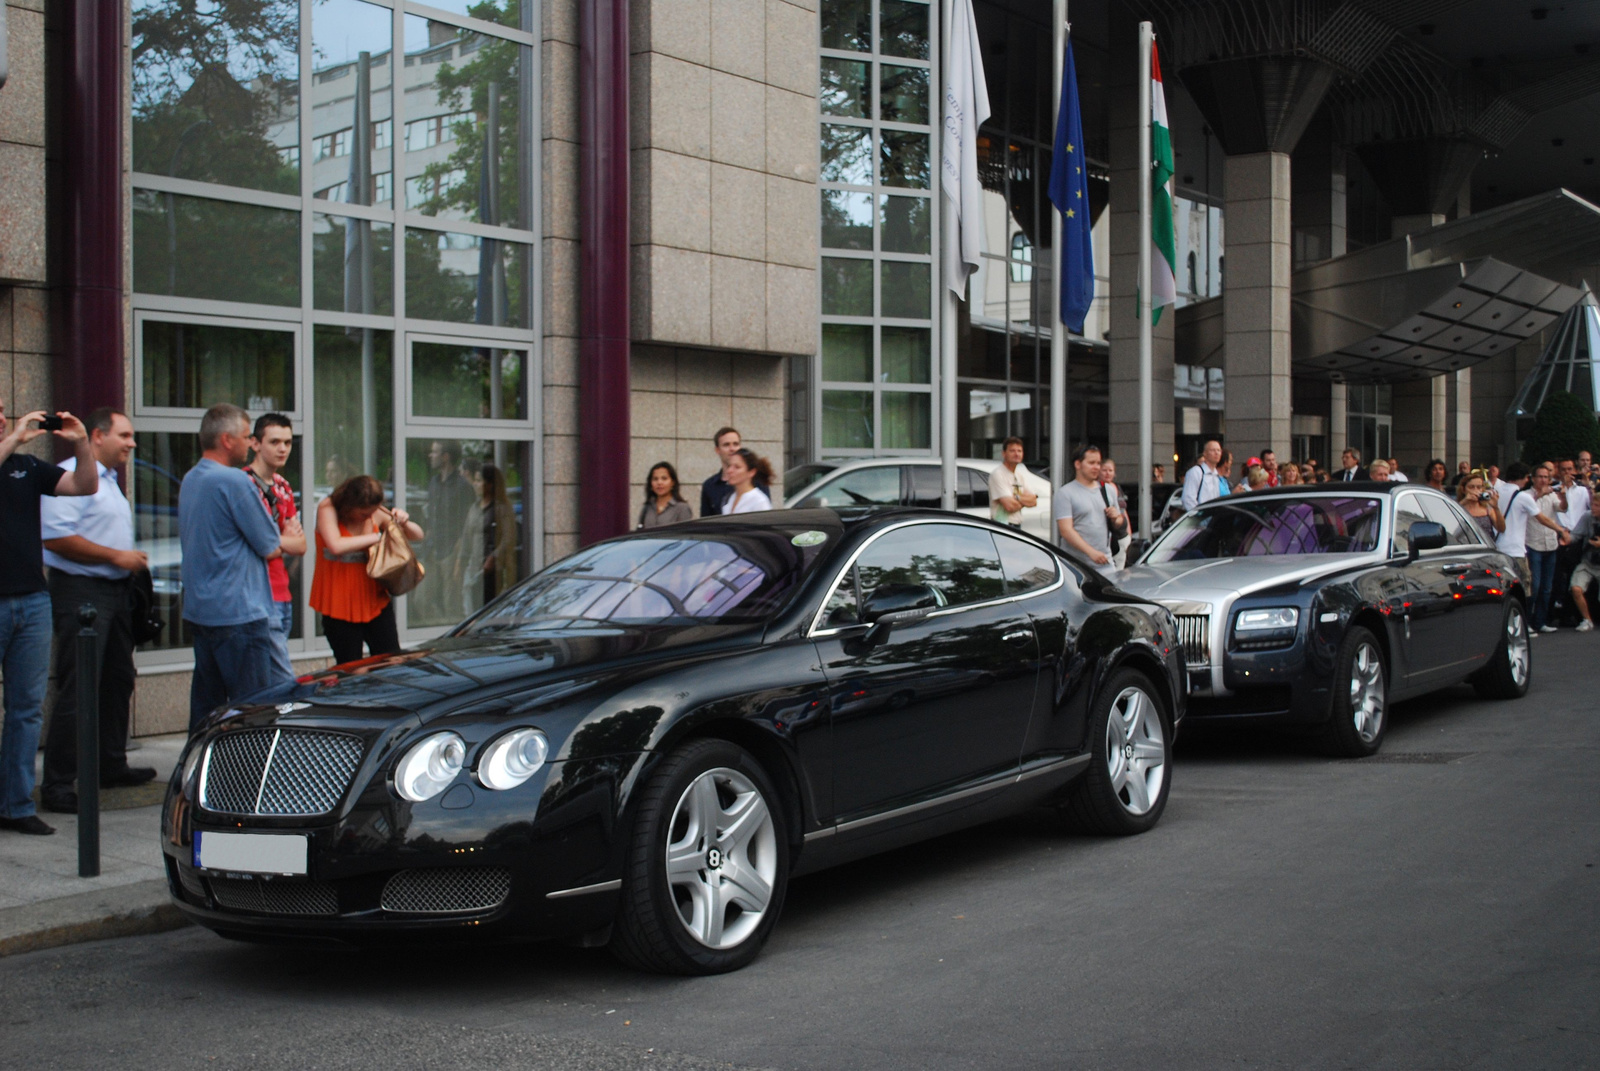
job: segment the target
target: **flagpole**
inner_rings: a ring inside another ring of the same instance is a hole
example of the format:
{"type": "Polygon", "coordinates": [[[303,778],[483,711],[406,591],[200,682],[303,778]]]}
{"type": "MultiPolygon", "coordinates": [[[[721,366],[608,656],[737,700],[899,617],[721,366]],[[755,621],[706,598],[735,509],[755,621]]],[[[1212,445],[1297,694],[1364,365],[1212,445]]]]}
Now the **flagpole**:
{"type": "Polygon", "coordinates": [[[1153,462],[1152,360],[1152,211],[1151,50],[1154,36],[1151,22],[1146,21],[1139,24],[1139,242],[1137,316],[1139,335],[1139,479],[1138,503],[1140,520],[1139,534],[1145,541],[1151,537],[1151,474],[1153,462]]]}
{"type": "MultiPolygon", "coordinates": [[[[941,278],[939,288],[941,299],[940,361],[939,380],[940,408],[941,508],[953,512],[957,506],[956,480],[957,432],[957,295],[948,287],[948,281],[941,278]]],[[[956,244],[945,246],[944,250],[959,249],[960,237],[957,228],[955,212],[949,198],[940,192],[938,196],[943,222],[942,242],[956,244]]],[[[941,0],[941,25],[943,68],[946,73],[951,67],[953,0],[941,0]]],[[[947,253],[938,257],[942,272],[947,271],[951,260],[947,253]]],[[[943,111],[948,122],[950,104],[946,101],[943,111]]],[[[941,84],[948,79],[948,73],[941,76],[941,84]]]]}
{"type": "MultiPolygon", "coordinates": [[[[1049,392],[1050,408],[1050,441],[1049,462],[1052,485],[1059,488],[1066,483],[1067,433],[1067,332],[1062,320],[1061,290],[1065,272],[1061,211],[1051,209],[1052,245],[1054,258],[1051,282],[1053,308],[1050,363],[1051,377],[1049,392]]],[[[1053,132],[1060,121],[1068,0],[1054,0],[1054,18],[1052,39],[1053,65],[1052,99],[1055,103],[1055,113],[1051,126],[1053,132]]],[[[1059,544],[1060,540],[1052,522],[1050,533],[1052,542],[1059,544]]]]}

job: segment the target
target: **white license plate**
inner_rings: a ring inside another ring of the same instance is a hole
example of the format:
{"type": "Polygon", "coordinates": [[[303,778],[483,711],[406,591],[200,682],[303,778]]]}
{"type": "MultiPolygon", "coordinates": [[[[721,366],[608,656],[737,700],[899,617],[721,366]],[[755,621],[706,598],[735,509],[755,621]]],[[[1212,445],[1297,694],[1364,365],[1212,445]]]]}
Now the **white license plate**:
{"type": "Polygon", "coordinates": [[[196,831],[193,838],[193,861],[197,868],[251,873],[297,875],[307,875],[308,841],[304,834],[264,834],[209,832],[196,831]]]}

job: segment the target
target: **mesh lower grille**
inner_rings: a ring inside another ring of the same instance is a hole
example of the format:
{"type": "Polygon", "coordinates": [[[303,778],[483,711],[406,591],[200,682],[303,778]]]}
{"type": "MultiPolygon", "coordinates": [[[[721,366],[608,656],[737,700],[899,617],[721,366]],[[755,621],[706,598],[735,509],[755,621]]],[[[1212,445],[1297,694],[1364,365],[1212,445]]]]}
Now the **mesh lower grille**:
{"type": "Polygon", "coordinates": [[[511,884],[509,872],[501,868],[439,868],[401,871],[392,876],[385,885],[380,903],[384,910],[401,913],[428,914],[479,911],[497,906],[508,897],[511,884]]]}
{"type": "Polygon", "coordinates": [[[180,883],[185,891],[202,901],[206,898],[206,891],[196,871],[191,867],[179,863],[176,867],[180,883]]]}
{"type": "Polygon", "coordinates": [[[1175,614],[1186,666],[1190,668],[1201,668],[1210,666],[1210,640],[1209,615],[1203,614],[1175,614]]]}
{"type": "Polygon", "coordinates": [[[263,729],[224,733],[209,745],[201,803],[207,809],[224,813],[284,816],[320,815],[331,811],[344,796],[362,756],[363,744],[359,738],[345,734],[293,729],[263,729]]]}
{"type": "Polygon", "coordinates": [[[263,881],[213,878],[208,880],[214,897],[219,905],[229,910],[262,914],[313,916],[336,914],[338,909],[336,890],[330,883],[310,881],[263,881]]]}

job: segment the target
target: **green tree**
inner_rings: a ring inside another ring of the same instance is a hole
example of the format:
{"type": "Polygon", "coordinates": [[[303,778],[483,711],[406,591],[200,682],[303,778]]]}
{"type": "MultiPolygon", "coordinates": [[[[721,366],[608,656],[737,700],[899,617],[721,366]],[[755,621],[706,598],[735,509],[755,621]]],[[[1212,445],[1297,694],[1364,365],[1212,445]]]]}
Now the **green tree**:
{"type": "Polygon", "coordinates": [[[1575,458],[1581,449],[1600,454],[1600,424],[1588,404],[1572,392],[1556,391],[1548,395],[1538,410],[1532,430],[1523,446],[1522,460],[1532,465],[1542,461],[1575,458]]]}

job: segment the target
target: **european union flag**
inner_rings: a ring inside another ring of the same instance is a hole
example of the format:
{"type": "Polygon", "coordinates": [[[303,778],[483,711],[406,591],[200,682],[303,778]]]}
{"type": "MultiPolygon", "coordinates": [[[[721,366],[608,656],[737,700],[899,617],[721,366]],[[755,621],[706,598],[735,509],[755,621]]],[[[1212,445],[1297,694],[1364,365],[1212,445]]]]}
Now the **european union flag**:
{"type": "Polygon", "coordinates": [[[1060,305],[1062,322],[1074,333],[1082,334],[1085,318],[1094,298],[1095,282],[1087,179],[1074,59],[1069,35],[1063,65],[1062,91],[1049,186],[1049,197],[1062,216],[1062,240],[1059,254],[1060,305]]]}

